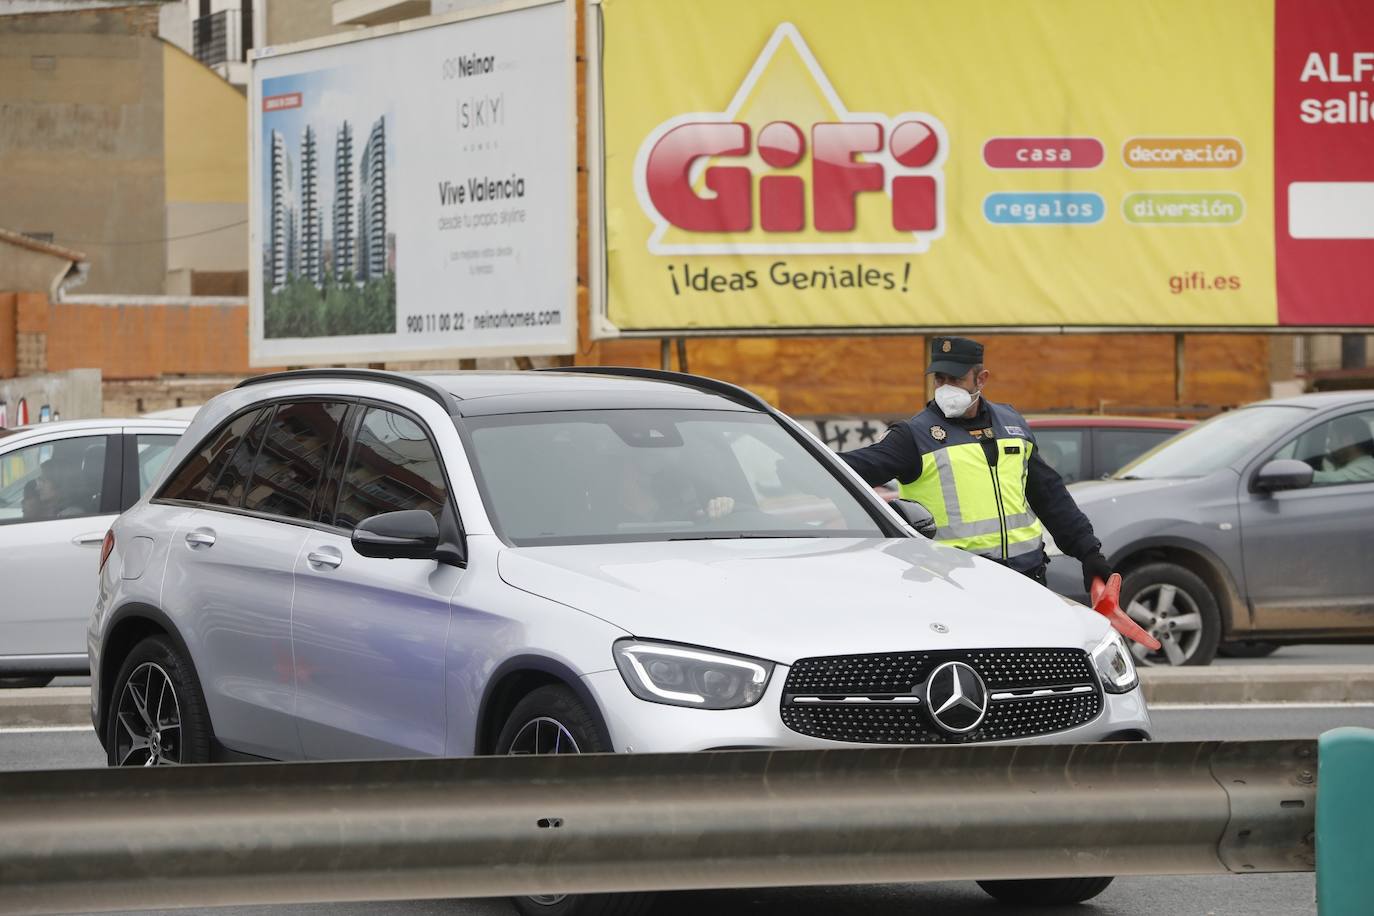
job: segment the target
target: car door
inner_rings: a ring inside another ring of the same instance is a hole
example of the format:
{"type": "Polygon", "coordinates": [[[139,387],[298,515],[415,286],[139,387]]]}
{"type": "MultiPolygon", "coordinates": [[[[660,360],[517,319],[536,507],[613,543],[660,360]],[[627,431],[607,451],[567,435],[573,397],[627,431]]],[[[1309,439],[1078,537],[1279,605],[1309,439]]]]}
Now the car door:
{"type": "Polygon", "coordinates": [[[159,500],[188,505],[194,510],[175,532],[162,591],[165,611],[194,635],[197,669],[218,740],[231,750],[275,759],[295,759],[301,756],[294,721],[294,674],[290,642],[290,607],[294,563],[307,535],[305,527],[242,508],[254,466],[277,410],[271,405],[252,408],[231,418],[186,459],[159,493],[159,500]]]}
{"type": "Polygon", "coordinates": [[[5,597],[0,602],[0,670],[84,670],[86,666],[86,626],[95,603],[100,546],[119,509],[120,452],[117,428],[73,431],[25,440],[0,456],[7,478],[0,486],[0,578],[5,597]]]}
{"type": "Polygon", "coordinates": [[[1333,444],[1342,431],[1353,428],[1364,435],[1362,465],[1374,464],[1374,406],[1325,414],[1248,468],[1239,497],[1245,572],[1255,627],[1260,630],[1374,634],[1374,569],[1370,549],[1374,534],[1374,477],[1354,474],[1351,480],[1331,471],[1333,444]],[[1317,466],[1312,486],[1270,493],[1251,493],[1248,481],[1271,458],[1295,458],[1317,466]]]}
{"type": "Polygon", "coordinates": [[[444,753],[447,736],[445,673],[446,643],[450,622],[450,599],[464,574],[461,569],[432,560],[367,558],[354,551],[349,536],[358,522],[373,515],[407,509],[432,511],[442,530],[456,530],[456,517],[434,439],[418,417],[394,407],[367,404],[357,407],[350,432],[337,455],[338,495],[328,526],[311,531],[297,563],[292,628],[297,677],[297,719],[302,747],[306,758],[326,759],[436,755],[444,753]]]}

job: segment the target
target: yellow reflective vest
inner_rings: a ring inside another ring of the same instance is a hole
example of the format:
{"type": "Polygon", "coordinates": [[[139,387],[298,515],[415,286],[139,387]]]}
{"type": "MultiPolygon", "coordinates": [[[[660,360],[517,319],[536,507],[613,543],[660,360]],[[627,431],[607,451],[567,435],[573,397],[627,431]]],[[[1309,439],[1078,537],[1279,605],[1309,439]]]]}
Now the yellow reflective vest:
{"type": "Polygon", "coordinates": [[[986,416],[991,426],[978,430],[966,430],[930,407],[907,422],[921,454],[921,472],[915,481],[900,486],[900,496],[923,504],[935,516],[937,542],[1000,561],[1021,572],[1031,571],[1043,565],[1043,529],[1028,501],[1026,487],[1033,446],[1024,417],[1008,406],[986,402],[986,416]],[[983,444],[990,437],[997,443],[997,463],[991,465],[983,444]]]}

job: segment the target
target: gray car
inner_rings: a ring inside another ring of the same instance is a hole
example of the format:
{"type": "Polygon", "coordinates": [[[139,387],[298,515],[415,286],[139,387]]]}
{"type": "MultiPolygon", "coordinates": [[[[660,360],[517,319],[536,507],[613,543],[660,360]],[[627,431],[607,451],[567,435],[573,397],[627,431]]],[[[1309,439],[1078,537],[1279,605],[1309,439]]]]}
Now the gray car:
{"type": "MultiPolygon", "coordinates": [[[[1374,641],[1374,391],[1319,393],[1266,401],[1220,415],[1151,450],[1107,480],[1078,483],[1070,489],[1093,525],[1113,566],[1123,574],[1122,605],[1135,620],[1155,634],[1164,647],[1156,654],[1134,645],[1139,661],[1157,664],[1208,664],[1222,643],[1244,647],[1327,640],[1374,641]]],[[[1067,597],[1084,600],[1079,562],[1050,550],[1049,586],[1067,597]]]]}

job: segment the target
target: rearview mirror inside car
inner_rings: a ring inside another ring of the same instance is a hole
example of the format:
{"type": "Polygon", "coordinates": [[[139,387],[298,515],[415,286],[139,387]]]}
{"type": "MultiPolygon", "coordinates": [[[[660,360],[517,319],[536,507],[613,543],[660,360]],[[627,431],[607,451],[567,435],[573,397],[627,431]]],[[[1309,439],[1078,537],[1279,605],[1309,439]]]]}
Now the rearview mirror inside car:
{"type": "Polygon", "coordinates": [[[1312,484],[1314,472],[1312,467],[1304,461],[1293,459],[1276,459],[1268,462],[1258,471],[1251,486],[1257,492],[1270,492],[1308,487],[1312,484]]]}
{"type": "Polygon", "coordinates": [[[439,528],[431,512],[416,509],[391,512],[372,516],[361,521],[353,531],[351,542],[356,552],[365,557],[392,559],[400,558],[421,559],[432,559],[439,545],[439,528]]]}
{"type": "Polygon", "coordinates": [[[927,538],[933,539],[936,533],[936,524],[932,514],[927,508],[918,502],[906,499],[897,499],[888,504],[899,514],[899,516],[919,534],[927,538]]]}

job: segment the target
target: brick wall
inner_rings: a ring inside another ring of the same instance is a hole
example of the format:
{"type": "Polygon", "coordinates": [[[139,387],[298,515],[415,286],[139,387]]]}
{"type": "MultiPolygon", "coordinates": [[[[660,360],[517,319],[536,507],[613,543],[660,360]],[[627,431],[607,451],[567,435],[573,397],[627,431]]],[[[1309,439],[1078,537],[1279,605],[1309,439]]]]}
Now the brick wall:
{"type": "Polygon", "coordinates": [[[0,292],[0,379],[12,377],[17,374],[16,329],[17,294],[0,292]]]}
{"type": "Polygon", "coordinates": [[[105,380],[151,378],[167,375],[216,375],[247,374],[247,304],[178,304],[98,305],[82,303],[54,303],[48,309],[47,362],[49,370],[83,367],[101,367],[105,380]]]}

